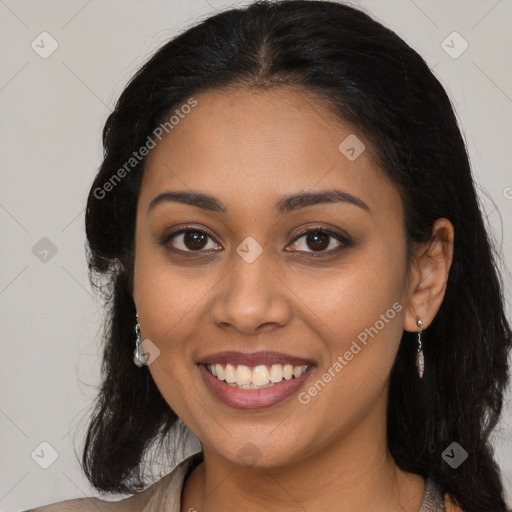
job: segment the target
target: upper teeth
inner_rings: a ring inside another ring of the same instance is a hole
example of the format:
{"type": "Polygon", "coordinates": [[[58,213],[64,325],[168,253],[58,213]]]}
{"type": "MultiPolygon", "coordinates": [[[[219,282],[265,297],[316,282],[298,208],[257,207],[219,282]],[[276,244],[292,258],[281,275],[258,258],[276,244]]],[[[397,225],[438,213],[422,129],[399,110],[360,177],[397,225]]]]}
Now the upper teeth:
{"type": "Polygon", "coordinates": [[[252,372],[250,367],[243,365],[226,364],[225,366],[218,364],[206,365],[210,372],[220,380],[224,380],[229,384],[237,385],[239,387],[250,388],[263,386],[268,387],[280,382],[284,379],[289,380],[294,377],[296,378],[306,372],[308,366],[304,365],[300,366],[273,364],[270,368],[266,365],[260,365],[253,368],[252,372]]]}

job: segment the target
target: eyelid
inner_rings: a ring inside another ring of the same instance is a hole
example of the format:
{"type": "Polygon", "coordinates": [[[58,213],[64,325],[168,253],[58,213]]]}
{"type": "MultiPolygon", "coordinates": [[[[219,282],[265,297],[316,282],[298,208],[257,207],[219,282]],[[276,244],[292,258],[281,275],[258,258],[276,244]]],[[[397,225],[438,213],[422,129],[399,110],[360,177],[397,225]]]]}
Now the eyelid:
{"type": "Polygon", "coordinates": [[[328,236],[339,242],[339,245],[333,249],[322,251],[288,251],[297,253],[301,256],[308,258],[317,258],[333,256],[338,253],[343,249],[352,246],[352,239],[346,234],[342,234],[327,228],[319,226],[309,226],[299,233],[297,235],[291,243],[291,244],[295,244],[298,240],[311,233],[318,232],[328,236]]]}
{"type": "MultiPolygon", "coordinates": [[[[184,233],[189,232],[196,232],[205,234],[218,245],[221,245],[213,235],[205,228],[192,225],[184,225],[173,231],[169,233],[163,235],[159,243],[165,246],[174,238],[184,233]]],[[[221,252],[215,249],[213,250],[185,251],[181,249],[172,248],[171,250],[179,253],[198,254],[211,254],[211,252],[221,252]]]]}
{"type": "Polygon", "coordinates": [[[340,233],[331,229],[325,227],[312,225],[314,226],[308,226],[299,232],[296,236],[292,242],[294,242],[306,234],[313,232],[320,232],[326,234],[347,244],[351,242],[351,239],[348,234],[344,233],[340,233]]]}

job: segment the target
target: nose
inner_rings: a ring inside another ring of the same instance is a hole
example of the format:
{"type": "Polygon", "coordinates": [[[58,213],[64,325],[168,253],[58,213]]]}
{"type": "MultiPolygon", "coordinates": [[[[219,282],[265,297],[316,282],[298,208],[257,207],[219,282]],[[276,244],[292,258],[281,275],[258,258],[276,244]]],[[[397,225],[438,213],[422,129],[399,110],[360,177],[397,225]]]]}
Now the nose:
{"type": "Polygon", "coordinates": [[[232,329],[244,334],[256,334],[276,328],[285,326],[290,320],[292,312],[290,298],[291,294],[282,276],[269,266],[264,250],[259,257],[250,263],[237,255],[235,256],[232,268],[221,282],[213,309],[213,318],[217,325],[225,329],[232,329]]]}

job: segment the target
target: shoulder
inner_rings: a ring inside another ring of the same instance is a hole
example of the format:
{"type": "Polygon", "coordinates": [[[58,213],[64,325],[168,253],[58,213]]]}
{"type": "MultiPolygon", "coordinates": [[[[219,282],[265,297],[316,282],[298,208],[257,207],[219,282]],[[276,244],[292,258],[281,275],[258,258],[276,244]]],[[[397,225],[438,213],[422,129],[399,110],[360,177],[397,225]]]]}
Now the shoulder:
{"type": "Polygon", "coordinates": [[[167,475],[143,491],[123,499],[115,501],[109,501],[91,497],[74,499],[54,503],[25,511],[26,512],[139,512],[143,511],[154,496],[160,492],[162,487],[166,485],[169,475],[167,475]]]}
{"type": "Polygon", "coordinates": [[[123,499],[115,501],[109,501],[91,497],[74,499],[59,502],[31,509],[23,512],[138,512],[142,511],[154,496],[166,482],[167,476],[160,480],[143,491],[123,499]]]}
{"type": "MultiPolygon", "coordinates": [[[[149,489],[139,494],[116,502],[102,500],[98,498],[82,498],[63,501],[27,510],[25,512],[111,512],[139,512],[141,504],[141,497],[151,489],[149,489]]],[[[149,501],[150,496],[148,494],[145,502],[149,501]]]]}
{"type": "Polygon", "coordinates": [[[117,501],[107,501],[96,498],[82,498],[63,501],[24,511],[22,512],[147,512],[153,512],[153,510],[163,510],[168,503],[179,505],[181,491],[187,472],[198,464],[202,459],[202,452],[188,456],[182,461],[168,474],[142,492],[117,501]]]}
{"type": "Polygon", "coordinates": [[[115,509],[111,508],[112,503],[95,498],[81,498],[79,499],[75,499],[58,502],[24,511],[25,512],[89,512],[101,510],[106,512],[115,509]]]}

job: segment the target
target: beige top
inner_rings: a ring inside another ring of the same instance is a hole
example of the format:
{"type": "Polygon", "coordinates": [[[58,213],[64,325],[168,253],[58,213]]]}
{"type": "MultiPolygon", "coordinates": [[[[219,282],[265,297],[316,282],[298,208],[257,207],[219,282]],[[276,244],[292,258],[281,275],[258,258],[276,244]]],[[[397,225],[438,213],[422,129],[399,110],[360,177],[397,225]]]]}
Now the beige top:
{"type": "MultiPolygon", "coordinates": [[[[150,512],[180,512],[181,504],[181,494],[184,483],[188,475],[202,460],[202,453],[200,452],[186,458],[176,466],[174,470],[144,491],[140,493],[118,501],[111,502],[95,498],[84,498],[68,500],[26,511],[25,512],[150,512]]],[[[443,497],[438,487],[433,481],[428,479],[425,484],[425,491],[419,512],[455,512],[460,510],[451,504],[447,495],[443,497]]]]}
{"type": "Polygon", "coordinates": [[[118,501],[107,501],[96,498],[83,498],[68,500],[25,511],[26,512],[180,512],[181,504],[181,492],[188,473],[202,461],[202,453],[196,453],[184,459],[168,474],[142,492],[118,501]]]}

